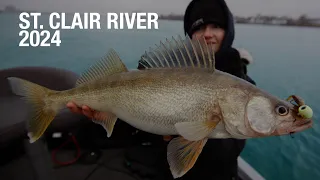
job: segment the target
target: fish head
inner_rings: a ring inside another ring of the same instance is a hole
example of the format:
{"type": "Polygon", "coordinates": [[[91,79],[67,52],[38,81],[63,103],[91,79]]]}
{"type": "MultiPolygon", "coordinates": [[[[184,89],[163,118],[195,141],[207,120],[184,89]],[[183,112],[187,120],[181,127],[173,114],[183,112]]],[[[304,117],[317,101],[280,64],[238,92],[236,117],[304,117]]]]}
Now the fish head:
{"type": "MultiPolygon", "coordinates": [[[[294,96],[298,98],[298,101],[296,98],[296,104],[292,103],[287,102],[289,101],[284,101],[287,105],[288,110],[287,114],[284,118],[280,118],[279,124],[278,124],[276,129],[273,135],[285,135],[289,133],[291,134],[294,133],[300,132],[308,129],[312,127],[313,125],[313,121],[312,117],[313,113],[311,108],[305,104],[304,104],[303,100],[300,97],[294,96]]],[[[282,109],[277,109],[277,113],[280,114],[282,113],[284,109],[280,108],[282,109]]]]}
{"type": "Polygon", "coordinates": [[[297,103],[298,105],[289,102],[270,95],[260,95],[251,97],[247,104],[246,111],[246,116],[247,124],[251,129],[254,135],[263,136],[277,136],[290,134],[303,131],[308,129],[312,127],[313,123],[312,116],[312,109],[308,106],[302,103],[303,101],[297,103]]]}

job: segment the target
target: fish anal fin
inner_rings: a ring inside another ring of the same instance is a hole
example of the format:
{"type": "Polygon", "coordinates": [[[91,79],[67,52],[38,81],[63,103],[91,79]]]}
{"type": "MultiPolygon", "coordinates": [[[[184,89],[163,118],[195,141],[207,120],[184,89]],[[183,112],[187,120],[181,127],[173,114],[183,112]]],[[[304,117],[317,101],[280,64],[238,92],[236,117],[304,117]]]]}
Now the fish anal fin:
{"type": "Polygon", "coordinates": [[[150,48],[149,52],[145,52],[145,54],[141,57],[140,64],[147,68],[189,68],[187,67],[196,68],[205,68],[210,70],[210,72],[215,71],[215,55],[214,50],[212,45],[207,44],[204,38],[198,39],[192,39],[188,36],[183,40],[180,35],[178,38],[171,37],[173,38],[170,42],[167,38],[164,43],[160,41],[160,45],[156,45],[155,51],[150,48]]]}
{"type": "Polygon", "coordinates": [[[168,145],[167,154],[167,160],[169,164],[171,172],[174,178],[178,178],[184,175],[185,174],[193,167],[202,151],[202,150],[205,145],[207,141],[207,139],[206,138],[198,141],[189,141],[185,139],[182,137],[179,137],[172,139],[168,145]]]}
{"type": "Polygon", "coordinates": [[[117,53],[114,49],[110,49],[107,54],[103,57],[86,71],[85,71],[77,81],[76,83],[76,87],[80,85],[88,83],[101,78],[109,76],[113,74],[124,72],[127,72],[128,70],[127,68],[120,58],[117,53]]]}
{"type": "Polygon", "coordinates": [[[105,129],[107,133],[107,137],[111,137],[114,127],[115,124],[117,120],[117,116],[114,114],[110,112],[96,112],[96,113],[93,119],[91,120],[95,123],[100,125],[105,129]]]}

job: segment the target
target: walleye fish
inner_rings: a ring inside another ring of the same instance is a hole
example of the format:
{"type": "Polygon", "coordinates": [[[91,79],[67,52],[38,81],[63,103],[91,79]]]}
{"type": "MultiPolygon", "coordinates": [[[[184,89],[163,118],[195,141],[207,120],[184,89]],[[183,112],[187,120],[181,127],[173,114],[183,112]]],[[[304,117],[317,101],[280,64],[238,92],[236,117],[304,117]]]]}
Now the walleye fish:
{"type": "Polygon", "coordinates": [[[117,53],[112,49],[96,64],[85,72],[77,82],[74,88],[62,91],[55,91],[28,81],[14,77],[8,78],[14,93],[23,96],[34,108],[29,124],[28,134],[31,143],[39,139],[60,110],[66,107],[67,102],[72,101],[80,106],[86,105],[99,112],[107,112],[107,116],[102,113],[94,122],[103,125],[109,138],[111,136],[116,122],[118,118],[143,131],[160,135],[178,135],[178,137],[171,140],[167,150],[167,158],[173,177],[177,178],[182,176],[192,168],[209,138],[231,138],[244,139],[284,135],[305,130],[312,127],[312,109],[308,106],[297,96],[289,96],[299,102],[296,104],[283,100],[270,94],[242,79],[215,69],[215,56],[212,46],[206,44],[204,39],[192,40],[187,36],[184,40],[180,36],[157,46],[155,50],[150,49],[143,57],[143,64],[147,69],[136,71],[129,71],[124,64],[117,53]]]}

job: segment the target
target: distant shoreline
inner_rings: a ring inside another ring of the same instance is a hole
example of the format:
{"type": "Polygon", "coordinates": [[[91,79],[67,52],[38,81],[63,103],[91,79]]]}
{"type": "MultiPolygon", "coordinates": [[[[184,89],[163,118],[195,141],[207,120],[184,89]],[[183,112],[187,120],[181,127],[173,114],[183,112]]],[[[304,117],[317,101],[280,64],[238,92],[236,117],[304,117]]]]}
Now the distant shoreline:
{"type": "MultiPolygon", "coordinates": [[[[241,17],[235,17],[235,24],[239,24],[258,25],[263,25],[291,27],[305,27],[320,28],[320,17],[319,19],[319,23],[311,23],[307,21],[309,19],[302,19],[296,20],[292,19],[286,20],[286,23],[282,23],[276,22],[281,20],[284,21],[284,19],[282,18],[272,17],[268,19],[269,22],[265,22],[264,20],[265,20],[267,16],[262,17],[264,18],[259,19],[259,17],[249,17],[245,18],[241,17]],[[259,21],[257,22],[251,22],[253,18],[254,21],[259,21]],[[270,22],[274,23],[268,23],[270,22]]],[[[178,21],[183,21],[183,16],[181,15],[159,15],[159,20],[178,21]]],[[[18,10],[6,11],[0,10],[0,15],[3,14],[18,14],[22,12],[29,12],[27,13],[35,12],[39,12],[37,11],[24,11],[18,10]]],[[[53,12],[51,12],[40,12],[43,14],[49,14],[53,12]]],[[[64,12],[67,14],[72,14],[74,13],[68,12],[64,12]]]]}
{"type": "MultiPolygon", "coordinates": [[[[306,20],[296,20],[290,19],[283,23],[277,23],[277,19],[279,22],[280,20],[276,18],[269,18],[269,21],[272,23],[267,22],[263,22],[263,20],[260,20],[260,22],[250,22],[250,20],[255,18],[256,17],[242,18],[236,17],[235,24],[240,24],[259,25],[263,25],[278,26],[297,27],[313,27],[320,28],[320,19],[319,17],[319,22],[318,24],[314,23],[311,23],[306,20]]],[[[183,21],[183,16],[179,15],[168,15],[170,16],[165,15],[161,15],[160,14],[159,19],[163,20],[178,21],[183,21]]],[[[259,18],[258,20],[255,21],[259,21],[259,18]]]]}
{"type": "MultiPolygon", "coordinates": [[[[320,28],[320,24],[316,25],[318,24],[310,25],[304,25],[288,24],[273,24],[269,23],[271,24],[267,23],[251,23],[239,22],[235,22],[235,24],[250,25],[262,25],[275,26],[290,27],[303,27],[316,28],[320,28]]],[[[173,19],[159,18],[159,20],[177,21],[182,21],[184,20],[173,19]]]]}

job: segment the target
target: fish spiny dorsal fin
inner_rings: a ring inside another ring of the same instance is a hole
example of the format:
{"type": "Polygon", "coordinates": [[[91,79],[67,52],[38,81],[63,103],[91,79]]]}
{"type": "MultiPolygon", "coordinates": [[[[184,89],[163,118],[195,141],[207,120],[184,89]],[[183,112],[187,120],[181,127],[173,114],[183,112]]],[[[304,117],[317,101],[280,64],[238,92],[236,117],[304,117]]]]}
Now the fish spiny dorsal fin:
{"type": "MultiPolygon", "coordinates": [[[[166,50],[167,49],[161,49],[161,46],[158,46],[156,43],[155,45],[157,48],[158,56],[163,58],[165,60],[165,64],[168,66],[170,66],[169,61],[167,59],[165,54],[164,54],[166,50]]],[[[161,41],[160,40],[160,45],[165,48],[165,47],[161,41]]]]}
{"type": "MultiPolygon", "coordinates": [[[[174,49],[174,47],[171,42],[168,42],[170,41],[166,38],[167,45],[168,43],[170,46],[170,48],[168,49],[174,49]]],[[[178,57],[175,51],[173,50],[174,56],[175,59],[178,59],[178,57]]],[[[180,62],[179,61],[177,62],[179,67],[182,67],[180,62]]],[[[175,64],[174,61],[174,59],[171,58],[172,63],[175,64]]],[[[169,50],[167,50],[168,54],[170,54],[169,51],[169,50]]]]}
{"type": "Polygon", "coordinates": [[[127,72],[128,70],[127,68],[118,55],[114,49],[110,49],[108,53],[103,57],[95,64],[89,68],[86,72],[84,72],[78,80],[77,79],[76,86],[77,86],[88,83],[101,78],[114,74],[123,72],[127,72]]]}
{"type": "Polygon", "coordinates": [[[146,69],[151,68],[181,68],[186,67],[201,68],[205,68],[211,71],[215,71],[215,55],[213,46],[208,46],[204,38],[192,40],[188,35],[184,40],[179,36],[176,38],[172,37],[172,39],[170,42],[167,38],[164,43],[160,40],[160,45],[156,45],[156,47],[154,50],[150,48],[148,52],[146,51],[144,55],[141,58],[140,64],[144,66],[146,69]]]}

